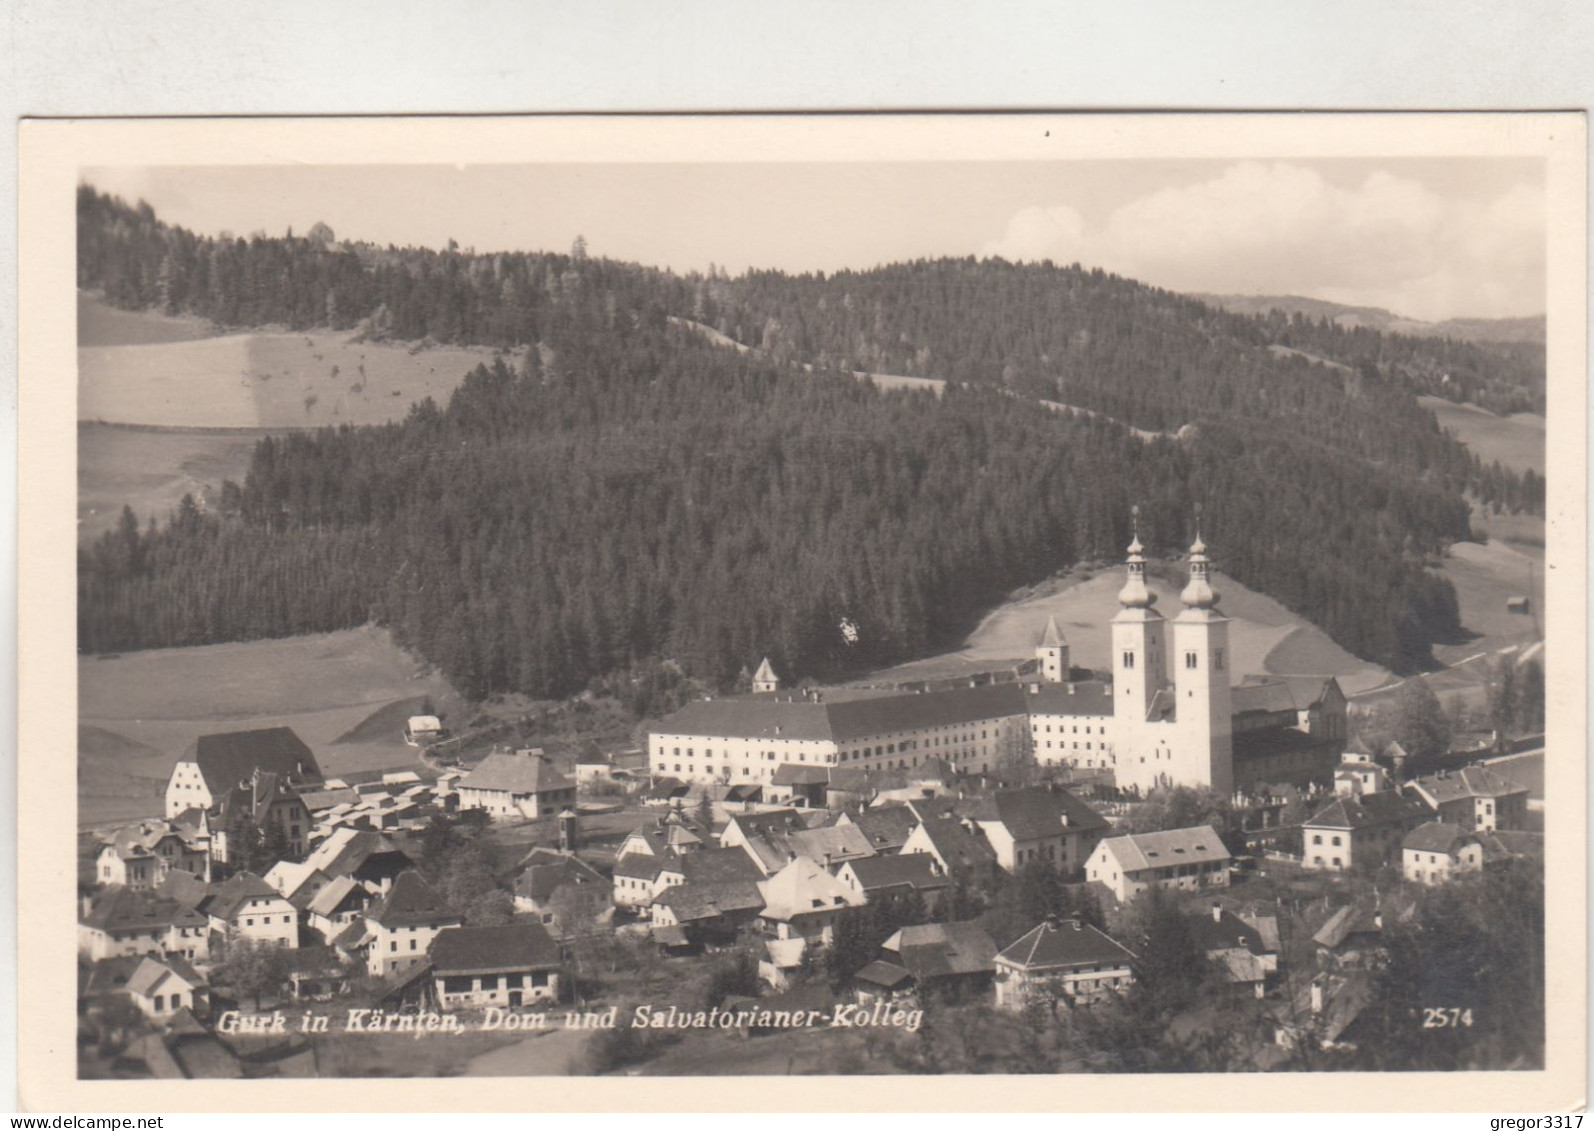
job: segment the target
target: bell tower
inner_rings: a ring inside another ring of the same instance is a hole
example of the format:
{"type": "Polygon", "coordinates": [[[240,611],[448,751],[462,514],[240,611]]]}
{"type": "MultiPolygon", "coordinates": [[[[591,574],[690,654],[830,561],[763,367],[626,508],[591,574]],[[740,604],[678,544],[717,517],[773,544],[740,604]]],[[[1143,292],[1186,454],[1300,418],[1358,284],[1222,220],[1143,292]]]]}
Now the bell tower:
{"type": "Polygon", "coordinates": [[[1111,657],[1115,724],[1121,745],[1133,748],[1143,734],[1153,698],[1165,682],[1166,621],[1154,607],[1157,595],[1146,586],[1144,549],[1138,536],[1139,506],[1134,508],[1134,537],[1128,548],[1127,564],[1128,578],[1117,596],[1122,609],[1113,618],[1111,630],[1113,649],[1111,657]]]}
{"type": "Polygon", "coordinates": [[[1070,670],[1070,648],[1057,623],[1055,616],[1050,616],[1036,652],[1042,681],[1048,683],[1062,683],[1068,681],[1070,670]]]}
{"type": "Polygon", "coordinates": [[[762,693],[778,691],[781,687],[781,680],[774,670],[768,657],[766,655],[752,678],[752,688],[755,693],[762,693]]]}
{"type": "Polygon", "coordinates": [[[1182,784],[1208,786],[1224,795],[1233,791],[1233,761],[1231,679],[1228,632],[1230,620],[1217,610],[1219,595],[1210,584],[1210,561],[1200,534],[1198,515],[1196,538],[1189,551],[1189,581],[1180,598],[1185,607],[1173,622],[1172,659],[1176,700],[1175,780],[1182,784]]]}

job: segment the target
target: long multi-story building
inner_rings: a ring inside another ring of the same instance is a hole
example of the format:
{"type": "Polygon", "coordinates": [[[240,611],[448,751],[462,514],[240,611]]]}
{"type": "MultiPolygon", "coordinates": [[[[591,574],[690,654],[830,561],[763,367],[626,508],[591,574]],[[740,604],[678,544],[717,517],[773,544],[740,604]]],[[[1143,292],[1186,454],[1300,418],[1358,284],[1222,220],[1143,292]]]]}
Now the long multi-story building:
{"type": "Polygon", "coordinates": [[[698,700],[655,724],[648,740],[648,767],[654,775],[701,782],[772,783],[782,766],[841,767],[864,770],[907,770],[939,760],[964,773],[990,773],[1008,759],[1113,771],[1118,786],[1145,792],[1167,785],[1203,786],[1225,793],[1272,783],[1329,782],[1345,738],[1345,701],[1334,679],[1253,678],[1233,684],[1227,618],[1219,610],[1205,545],[1198,536],[1190,551],[1182,611],[1170,621],[1155,608],[1157,594],[1146,585],[1146,560],[1138,534],[1128,548],[1127,576],[1111,626],[1112,668],[1109,679],[1073,679],[1067,642],[1053,617],[1047,622],[1034,655],[1035,677],[1028,682],[981,680],[945,690],[857,688],[783,690],[768,658],[760,665],[755,694],[698,700]]]}

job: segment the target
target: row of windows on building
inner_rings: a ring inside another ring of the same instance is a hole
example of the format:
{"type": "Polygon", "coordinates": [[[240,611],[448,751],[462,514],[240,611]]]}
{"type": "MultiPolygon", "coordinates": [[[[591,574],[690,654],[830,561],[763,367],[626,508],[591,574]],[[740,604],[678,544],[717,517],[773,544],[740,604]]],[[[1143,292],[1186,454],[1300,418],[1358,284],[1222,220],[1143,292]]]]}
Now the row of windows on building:
{"type": "MultiPolygon", "coordinates": [[[[480,992],[527,988],[541,988],[549,985],[549,974],[541,972],[480,977],[480,992]]],[[[443,981],[443,993],[448,994],[461,994],[479,992],[475,984],[476,976],[444,976],[443,981]]]]}

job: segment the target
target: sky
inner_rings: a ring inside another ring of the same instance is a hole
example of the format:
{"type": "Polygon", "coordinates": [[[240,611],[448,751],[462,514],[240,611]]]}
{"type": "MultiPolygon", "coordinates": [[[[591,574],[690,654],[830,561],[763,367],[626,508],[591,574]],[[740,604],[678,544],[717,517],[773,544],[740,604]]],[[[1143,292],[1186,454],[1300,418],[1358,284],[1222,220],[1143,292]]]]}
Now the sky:
{"type": "Polygon", "coordinates": [[[475,250],[565,250],[581,234],[591,253],[689,272],[717,265],[737,274],[749,267],[828,272],[914,258],[969,255],[1084,263],[1177,291],[1304,296],[1387,309],[1414,319],[1539,315],[1546,308],[1544,167],[1537,159],[1471,158],[969,162],[583,164],[88,168],[83,179],[129,200],[146,199],[162,218],[204,234],[303,231],[319,220],[347,239],[441,247],[450,239],[475,250]]]}

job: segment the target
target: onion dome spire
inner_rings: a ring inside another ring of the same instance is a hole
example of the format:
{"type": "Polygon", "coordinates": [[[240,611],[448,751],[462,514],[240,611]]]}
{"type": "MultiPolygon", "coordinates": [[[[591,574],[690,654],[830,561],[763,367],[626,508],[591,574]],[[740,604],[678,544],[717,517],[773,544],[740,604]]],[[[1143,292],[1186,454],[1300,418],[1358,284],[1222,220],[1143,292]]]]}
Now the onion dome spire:
{"type": "Polygon", "coordinates": [[[1195,539],[1190,548],[1189,567],[1190,580],[1181,594],[1181,600],[1188,608],[1210,609],[1216,606],[1221,597],[1210,585],[1210,561],[1206,554],[1206,547],[1200,534],[1200,508],[1198,504],[1196,511],[1196,528],[1195,539]]]}
{"type": "Polygon", "coordinates": [[[1132,509],[1133,538],[1127,549],[1128,579],[1118,595],[1119,602],[1126,608],[1148,608],[1156,602],[1156,594],[1147,588],[1145,581],[1145,560],[1138,530],[1139,508],[1137,504],[1132,509]]]}

